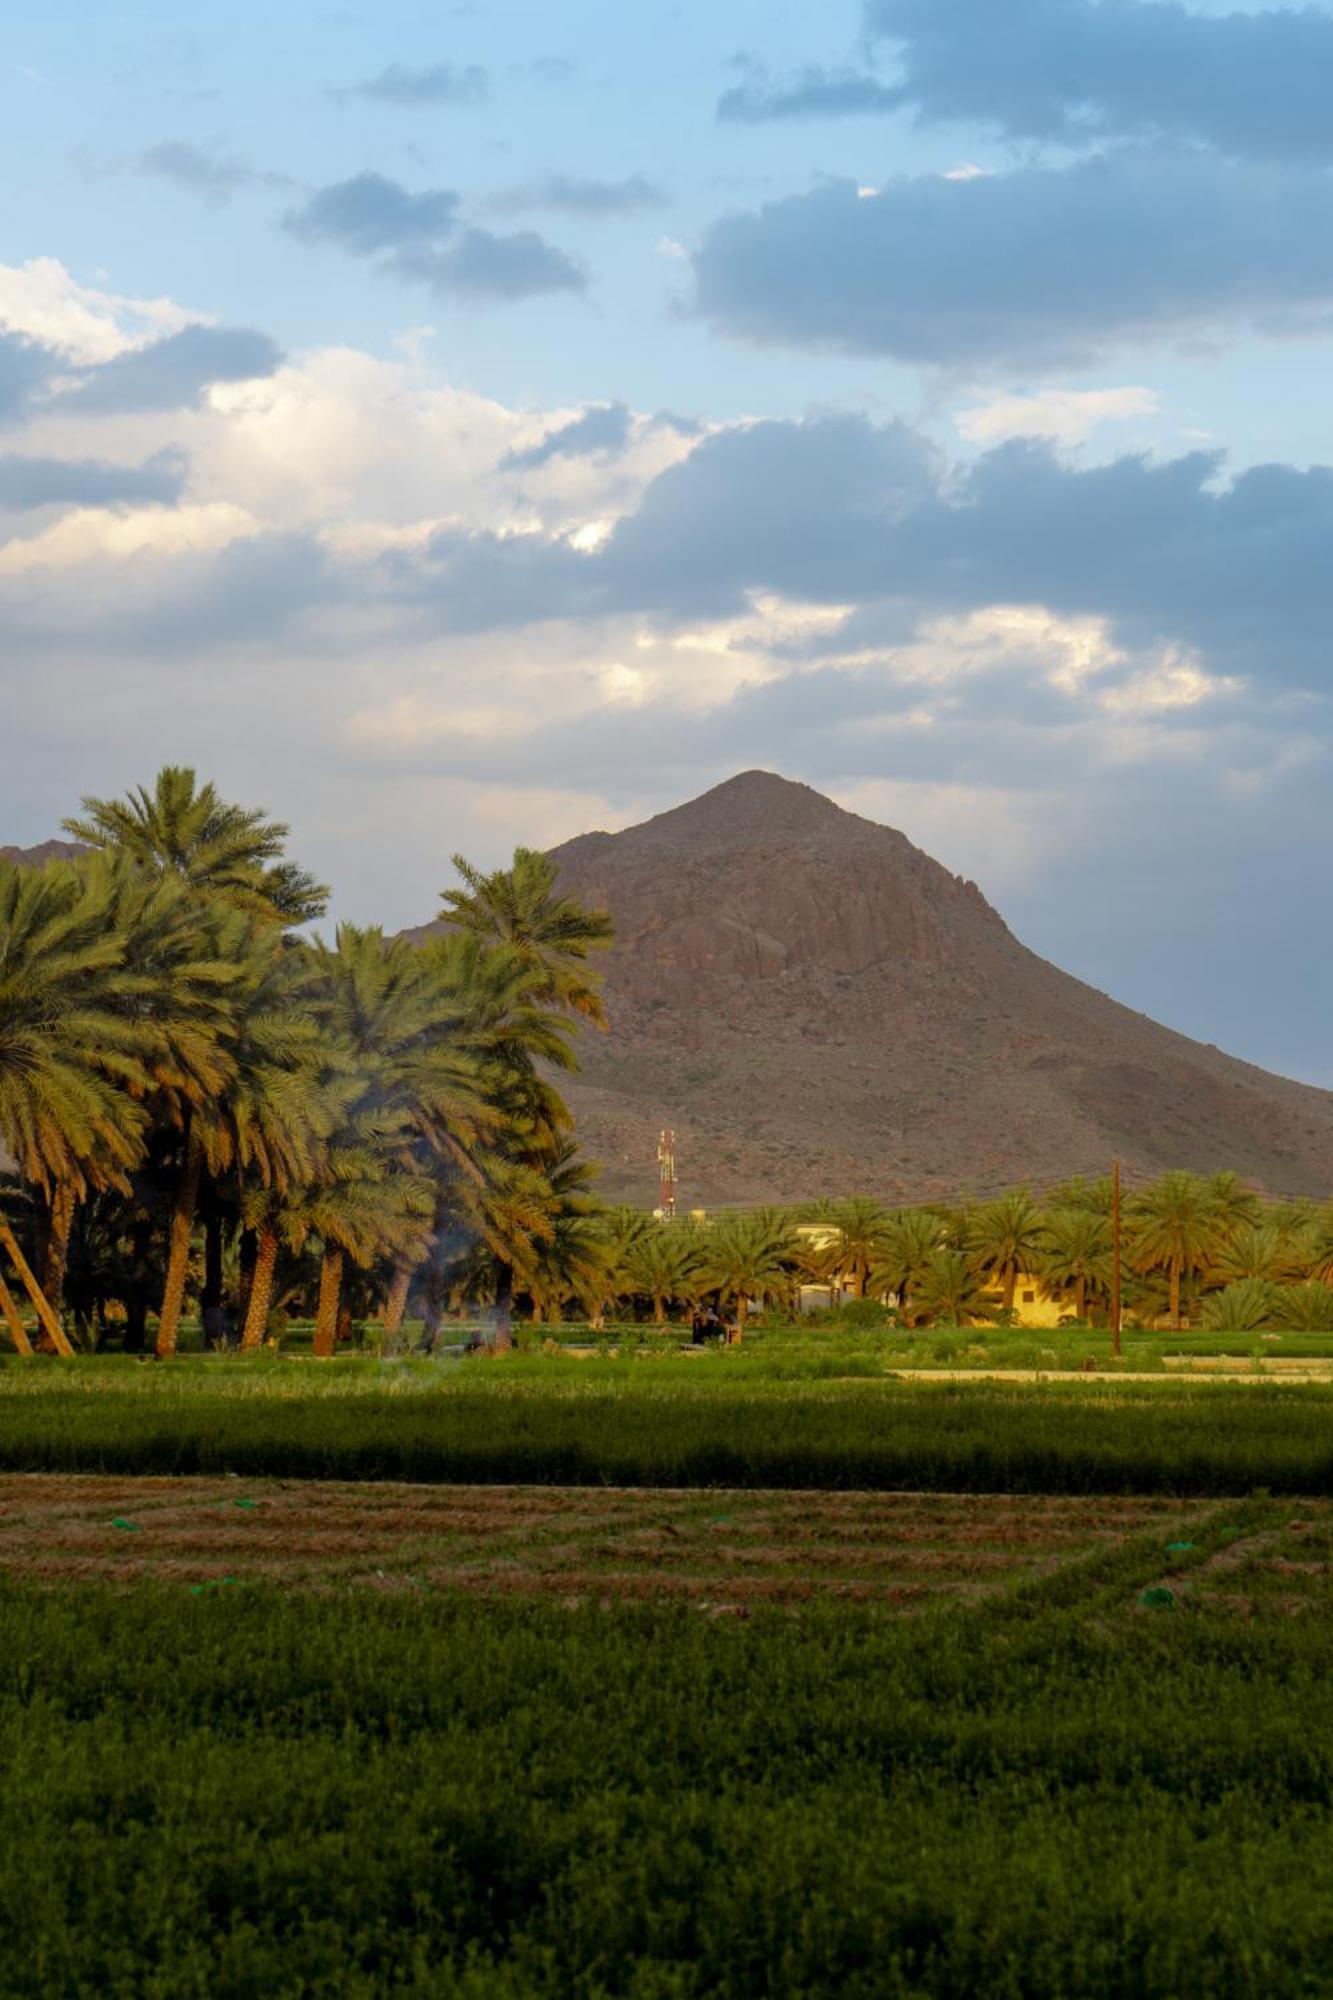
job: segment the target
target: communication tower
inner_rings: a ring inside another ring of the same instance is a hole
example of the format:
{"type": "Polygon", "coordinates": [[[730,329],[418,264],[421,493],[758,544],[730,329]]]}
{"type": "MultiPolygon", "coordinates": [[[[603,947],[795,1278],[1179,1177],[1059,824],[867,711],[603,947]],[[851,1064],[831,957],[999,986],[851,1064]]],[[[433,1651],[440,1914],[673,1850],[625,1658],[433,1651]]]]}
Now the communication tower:
{"type": "Polygon", "coordinates": [[[659,1172],[659,1212],[662,1220],[673,1220],[676,1214],[676,1190],[677,1184],[674,1129],[666,1128],[660,1132],[657,1153],[659,1172]]]}

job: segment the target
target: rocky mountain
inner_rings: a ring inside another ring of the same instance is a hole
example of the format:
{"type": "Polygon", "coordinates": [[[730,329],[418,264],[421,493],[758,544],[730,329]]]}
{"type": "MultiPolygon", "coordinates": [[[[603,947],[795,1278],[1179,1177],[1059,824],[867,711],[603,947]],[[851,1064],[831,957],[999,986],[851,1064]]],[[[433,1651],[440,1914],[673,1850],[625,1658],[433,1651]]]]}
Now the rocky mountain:
{"type": "Polygon", "coordinates": [[[0,860],[20,865],[39,867],[51,861],[76,859],[85,850],[77,844],[57,839],[52,839],[29,848],[0,844],[0,860]]]}
{"type": "Polygon", "coordinates": [[[754,771],[621,834],[588,833],[554,850],[565,890],[613,912],[618,943],[602,960],[611,1032],[584,1037],[584,1072],[569,1090],[587,1149],[605,1160],[604,1191],[643,1202],[656,1196],[655,1144],[662,1125],[676,1130],[681,1205],[780,1200],[864,1190],[903,1199],[1104,1172],[1117,1155],[1134,1177],[1174,1166],[1235,1169],[1268,1188],[1323,1194],[1333,1190],[1333,1094],[1274,1076],[1166,1029],[1064,973],[1021,945],[975,885],[951,874],[896,831],[845,811],[806,786],[754,771]]]}

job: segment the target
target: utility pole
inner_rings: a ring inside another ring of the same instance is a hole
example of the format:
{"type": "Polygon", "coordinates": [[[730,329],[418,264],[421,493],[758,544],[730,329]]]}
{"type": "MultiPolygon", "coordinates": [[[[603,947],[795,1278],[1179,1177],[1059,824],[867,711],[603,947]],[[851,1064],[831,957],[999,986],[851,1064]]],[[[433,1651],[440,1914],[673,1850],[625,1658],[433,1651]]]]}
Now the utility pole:
{"type": "Polygon", "coordinates": [[[1122,1311],[1121,1298],[1122,1230],[1121,1169],[1118,1158],[1112,1164],[1112,1266],[1110,1314],[1113,1358],[1119,1359],[1121,1355],[1121,1327],[1122,1311]]]}

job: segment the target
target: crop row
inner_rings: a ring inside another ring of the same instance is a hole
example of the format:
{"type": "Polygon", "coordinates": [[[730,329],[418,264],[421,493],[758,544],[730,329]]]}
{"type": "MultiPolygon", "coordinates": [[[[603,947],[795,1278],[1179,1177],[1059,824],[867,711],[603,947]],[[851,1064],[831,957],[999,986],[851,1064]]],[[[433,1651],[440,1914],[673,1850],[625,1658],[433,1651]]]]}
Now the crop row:
{"type": "Polygon", "coordinates": [[[16,2000],[79,1992],[142,1996],[511,1996],[876,1995],[1182,1993],[1268,2000],[1323,1990],[1333,1945],[1333,1695],[1322,1632],[1308,1620],[1249,1623],[1135,1612],[1128,1578],[1143,1549],[1099,1559],[1083,1582],[992,1611],[891,1622],[848,1611],[716,1622],[689,1611],[598,1611],[440,1599],[290,1598],[275,1591],[43,1590],[0,1585],[0,1994],[16,2000]]]}
{"type": "Polygon", "coordinates": [[[262,1475],[479,1482],[1041,1492],[1242,1493],[1255,1489],[1314,1494],[1333,1492],[1333,1391],[1315,1386],[1058,1385],[876,1383],[736,1385],[716,1394],[660,1380],[655,1370],[625,1369],[622,1388],[576,1375],[565,1393],[519,1379],[444,1377],[444,1387],[306,1395],[288,1382],[282,1395],[236,1394],[197,1381],[186,1391],[143,1396],[99,1377],[95,1391],[55,1381],[3,1397],[0,1469],[262,1475]]]}

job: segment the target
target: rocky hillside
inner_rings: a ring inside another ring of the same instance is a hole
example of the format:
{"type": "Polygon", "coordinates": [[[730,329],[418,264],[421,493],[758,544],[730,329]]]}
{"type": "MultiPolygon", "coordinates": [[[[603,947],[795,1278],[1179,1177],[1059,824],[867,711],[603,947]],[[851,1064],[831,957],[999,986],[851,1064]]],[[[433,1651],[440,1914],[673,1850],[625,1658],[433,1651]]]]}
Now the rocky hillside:
{"type": "Polygon", "coordinates": [[[1021,945],[974,884],[952,875],[897,832],[849,813],[807,787],[755,771],[736,777],[697,800],[619,834],[588,833],[555,850],[564,888],[613,912],[618,943],[603,961],[612,1031],[585,1039],[585,1071],[570,1091],[587,1147],[606,1161],[605,1191],[644,1201],[654,1196],[656,1133],[666,1123],[676,1130],[682,1204],[783,1199],[862,1189],[905,1198],[1104,1171],[1115,1154],[1140,1175],[1172,1165],[1235,1169],[1273,1189],[1333,1191],[1333,1094],[1281,1079],[1172,1032],[1072,978],[1021,945]]]}

